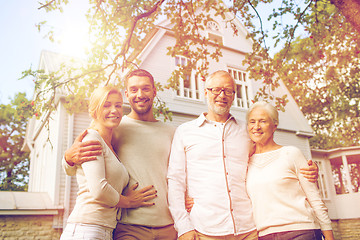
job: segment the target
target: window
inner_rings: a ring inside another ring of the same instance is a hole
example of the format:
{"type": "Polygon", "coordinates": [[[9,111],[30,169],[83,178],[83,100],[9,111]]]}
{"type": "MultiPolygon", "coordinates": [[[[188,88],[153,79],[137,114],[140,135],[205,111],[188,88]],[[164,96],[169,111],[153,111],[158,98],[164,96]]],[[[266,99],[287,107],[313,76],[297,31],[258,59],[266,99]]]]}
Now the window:
{"type": "Polygon", "coordinates": [[[218,23],[214,21],[211,21],[207,22],[206,28],[208,32],[208,36],[209,40],[216,42],[219,44],[223,44],[223,38],[220,31],[220,27],[218,23]]]}
{"type": "MultiPolygon", "coordinates": [[[[183,77],[179,77],[179,84],[177,92],[176,90],[176,95],[182,97],[186,98],[199,100],[201,99],[201,95],[199,89],[200,84],[199,83],[199,79],[195,78],[195,74],[192,72],[189,74],[184,74],[183,77]]],[[[175,65],[178,69],[182,66],[186,66],[188,61],[187,58],[181,56],[177,56],[176,58],[175,56],[175,65]]]]}
{"type": "Polygon", "coordinates": [[[328,193],[327,186],[325,180],[325,170],[322,161],[315,161],[318,167],[319,171],[318,173],[319,175],[317,183],[318,187],[320,191],[321,196],[323,199],[327,199],[329,198],[328,193]]]}
{"type": "Polygon", "coordinates": [[[234,103],[233,101],[233,106],[247,109],[250,105],[251,98],[250,93],[250,85],[248,80],[247,79],[247,73],[243,71],[232,68],[228,68],[229,73],[232,75],[235,81],[236,85],[234,103]]]}

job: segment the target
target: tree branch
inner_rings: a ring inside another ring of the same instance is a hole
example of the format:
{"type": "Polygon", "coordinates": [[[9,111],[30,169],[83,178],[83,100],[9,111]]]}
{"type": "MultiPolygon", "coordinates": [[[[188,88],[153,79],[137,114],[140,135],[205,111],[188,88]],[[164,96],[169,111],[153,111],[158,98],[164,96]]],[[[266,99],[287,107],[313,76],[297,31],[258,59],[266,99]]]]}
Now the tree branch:
{"type": "Polygon", "coordinates": [[[39,10],[43,8],[47,8],[48,7],[57,0],[52,0],[46,4],[43,4],[39,2],[40,6],[41,5],[38,9],[39,10]]]}
{"type": "Polygon", "coordinates": [[[265,34],[263,30],[263,25],[262,20],[258,12],[251,2],[252,1],[248,0],[248,2],[251,7],[255,12],[258,17],[258,18],[260,22],[260,27],[263,41],[264,45],[264,47],[268,52],[268,47],[267,47],[265,38],[265,34]]]}
{"type": "Polygon", "coordinates": [[[118,61],[117,60],[120,56],[124,56],[125,59],[125,54],[126,54],[130,46],[130,44],[134,30],[138,21],[141,19],[149,16],[157,10],[158,8],[165,0],[160,0],[148,11],[139,15],[134,17],[132,20],[132,24],[130,28],[126,39],[119,54],[115,57],[114,61],[118,61]]]}

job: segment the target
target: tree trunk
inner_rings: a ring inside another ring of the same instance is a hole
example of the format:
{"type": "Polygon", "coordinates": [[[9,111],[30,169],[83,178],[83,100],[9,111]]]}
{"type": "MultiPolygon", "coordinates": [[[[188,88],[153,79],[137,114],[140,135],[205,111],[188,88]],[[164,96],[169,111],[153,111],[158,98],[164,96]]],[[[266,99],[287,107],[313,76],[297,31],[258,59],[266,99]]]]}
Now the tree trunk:
{"type": "Polygon", "coordinates": [[[346,18],[358,32],[359,34],[360,32],[360,0],[331,0],[331,3],[335,5],[339,10],[346,18]]]}

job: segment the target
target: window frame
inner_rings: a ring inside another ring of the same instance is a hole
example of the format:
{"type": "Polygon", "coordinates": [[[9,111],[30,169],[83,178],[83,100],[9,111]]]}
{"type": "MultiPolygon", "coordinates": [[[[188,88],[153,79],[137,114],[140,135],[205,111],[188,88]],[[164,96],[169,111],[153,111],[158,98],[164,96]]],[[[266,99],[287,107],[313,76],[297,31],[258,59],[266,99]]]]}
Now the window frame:
{"type": "Polygon", "coordinates": [[[232,106],[238,108],[244,109],[248,109],[249,108],[251,104],[251,100],[253,99],[251,82],[250,81],[248,77],[248,73],[245,71],[232,67],[227,67],[228,71],[234,79],[235,81],[236,86],[234,100],[232,106]]]}
{"type": "Polygon", "coordinates": [[[207,36],[209,40],[215,42],[219,44],[224,45],[224,38],[221,32],[221,30],[220,26],[217,22],[213,21],[208,21],[206,25],[206,28],[207,36]]]}
{"type": "Polygon", "coordinates": [[[314,160],[314,161],[318,167],[318,178],[317,185],[320,192],[320,195],[323,200],[329,200],[330,198],[329,184],[328,183],[326,177],[325,165],[325,161],[319,160],[314,160]]]}
{"type": "MultiPolygon", "coordinates": [[[[185,81],[179,75],[179,83],[178,88],[175,92],[175,96],[182,99],[186,99],[195,101],[199,101],[203,102],[204,100],[204,94],[202,90],[204,89],[204,84],[196,75],[194,70],[192,70],[188,80],[189,80],[190,87],[185,87],[185,81]]],[[[175,70],[180,68],[180,66],[185,66],[181,63],[183,63],[187,64],[188,58],[187,58],[183,56],[175,56],[174,61],[175,70]]]]}

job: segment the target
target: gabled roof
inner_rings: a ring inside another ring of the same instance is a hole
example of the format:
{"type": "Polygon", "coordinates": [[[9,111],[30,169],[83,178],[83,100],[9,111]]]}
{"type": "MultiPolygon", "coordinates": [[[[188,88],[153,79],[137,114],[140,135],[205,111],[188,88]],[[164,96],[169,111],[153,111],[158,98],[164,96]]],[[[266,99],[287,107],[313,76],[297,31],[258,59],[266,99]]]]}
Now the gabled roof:
{"type": "Polygon", "coordinates": [[[76,59],[73,57],[66,55],[49,51],[45,50],[44,49],[41,53],[39,65],[38,69],[42,69],[49,73],[51,72],[55,72],[59,70],[62,64],[66,64],[73,63],[78,65],[82,63],[81,59],[76,59]]]}
{"type": "MultiPolygon", "coordinates": [[[[72,64],[72,66],[82,66],[80,65],[84,62],[80,59],[76,59],[72,57],[58,53],[53,52],[45,50],[41,52],[38,69],[40,70],[44,70],[46,75],[47,74],[54,72],[56,72],[60,69],[62,65],[67,65],[72,64]]],[[[33,117],[28,122],[26,129],[25,137],[24,142],[22,148],[21,146],[22,151],[26,151],[28,152],[32,149],[33,139],[31,139],[32,136],[35,130],[35,125],[36,119],[37,118],[33,117]]],[[[59,91],[57,92],[61,94],[61,90],[57,90],[59,91]]],[[[45,122],[46,121],[42,121],[42,126],[45,122]]],[[[35,94],[32,96],[35,97],[35,94]]],[[[43,118],[45,118],[44,115],[43,118]]]]}
{"type": "MultiPolygon", "coordinates": [[[[163,21],[159,22],[155,28],[146,35],[142,41],[140,46],[131,54],[128,60],[131,61],[135,61],[136,59],[140,61],[146,59],[147,53],[151,53],[152,47],[156,46],[158,41],[160,41],[161,37],[166,34],[174,35],[173,30],[172,31],[173,25],[170,19],[164,19],[163,21]]],[[[239,32],[245,36],[247,36],[248,32],[247,30],[237,17],[236,17],[232,12],[228,11],[224,13],[227,20],[231,19],[236,26],[239,32]]],[[[249,38],[245,40],[252,45],[252,40],[249,38]]],[[[221,1],[217,1],[223,6],[228,7],[221,1]]],[[[223,19],[219,16],[212,18],[217,19],[223,19]]],[[[231,48],[231,46],[223,46],[223,48],[231,48]]],[[[202,9],[197,10],[200,12],[202,9]]],[[[249,51],[244,51],[245,53],[249,51]]],[[[232,31],[234,30],[229,30],[232,31]]]]}

